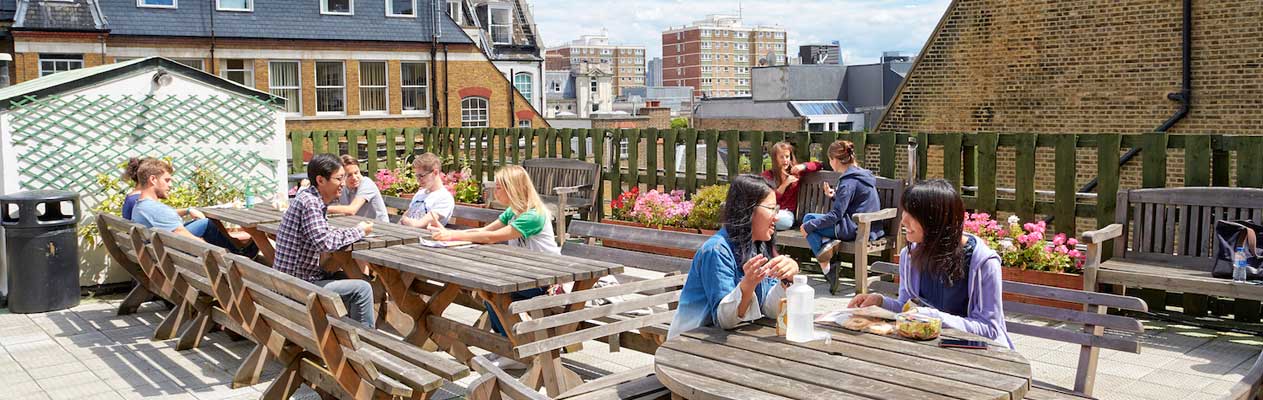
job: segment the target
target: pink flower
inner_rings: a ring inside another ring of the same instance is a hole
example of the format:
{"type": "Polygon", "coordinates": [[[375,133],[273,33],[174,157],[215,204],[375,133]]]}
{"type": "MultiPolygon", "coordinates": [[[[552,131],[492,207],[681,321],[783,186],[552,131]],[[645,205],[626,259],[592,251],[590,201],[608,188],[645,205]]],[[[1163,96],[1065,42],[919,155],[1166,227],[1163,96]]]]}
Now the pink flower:
{"type": "Polygon", "coordinates": [[[1083,257],[1083,254],[1079,251],[1077,249],[1073,249],[1073,250],[1068,251],[1067,255],[1072,258],[1074,259],[1078,259],[1083,257]]]}
{"type": "Polygon", "coordinates": [[[1069,246],[1074,247],[1072,246],[1076,246],[1080,243],[1079,242],[1077,239],[1073,238],[1069,238],[1066,243],[1069,246]]]}
{"type": "Polygon", "coordinates": [[[1054,238],[1052,242],[1053,246],[1061,246],[1066,243],[1066,235],[1061,233],[1058,233],[1054,238]]]}

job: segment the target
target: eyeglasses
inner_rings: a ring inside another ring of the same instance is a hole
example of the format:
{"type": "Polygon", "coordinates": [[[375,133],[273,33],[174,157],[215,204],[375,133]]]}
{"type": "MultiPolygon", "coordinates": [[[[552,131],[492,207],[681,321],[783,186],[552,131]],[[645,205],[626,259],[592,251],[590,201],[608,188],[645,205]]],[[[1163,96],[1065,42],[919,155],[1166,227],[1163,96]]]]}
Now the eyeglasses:
{"type": "Polygon", "coordinates": [[[432,170],[424,174],[417,176],[417,179],[420,179],[425,178],[433,174],[435,171],[432,170]]]}
{"type": "Polygon", "coordinates": [[[770,205],[760,204],[756,206],[762,208],[772,211],[774,213],[779,213],[780,209],[779,205],[770,205]]]}

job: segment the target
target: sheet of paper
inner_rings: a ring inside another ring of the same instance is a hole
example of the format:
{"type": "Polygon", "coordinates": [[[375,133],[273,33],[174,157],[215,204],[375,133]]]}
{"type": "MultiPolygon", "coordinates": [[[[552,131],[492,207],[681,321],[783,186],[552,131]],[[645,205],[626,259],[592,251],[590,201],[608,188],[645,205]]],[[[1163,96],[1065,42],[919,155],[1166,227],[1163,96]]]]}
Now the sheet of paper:
{"type": "Polygon", "coordinates": [[[473,243],[468,241],[436,241],[422,237],[418,239],[420,244],[427,247],[440,248],[456,248],[469,247],[473,245],[473,243]]]}

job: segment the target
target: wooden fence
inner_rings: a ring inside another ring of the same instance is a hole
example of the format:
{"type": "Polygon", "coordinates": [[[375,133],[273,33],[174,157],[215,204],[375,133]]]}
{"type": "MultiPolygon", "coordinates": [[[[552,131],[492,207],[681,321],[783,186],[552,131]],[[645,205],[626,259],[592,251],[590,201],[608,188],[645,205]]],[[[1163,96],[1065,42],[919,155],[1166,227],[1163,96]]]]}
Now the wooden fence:
{"type": "MultiPolygon", "coordinates": [[[[1114,195],[1094,197],[1077,194],[1076,173],[1087,172],[1100,177],[1095,193],[1116,193],[1120,187],[1119,154],[1130,148],[1183,150],[1184,183],[1188,186],[1229,186],[1235,165],[1237,187],[1263,187],[1263,136],[1179,135],[1156,133],[1137,135],[1097,134],[954,133],[924,134],[845,132],[833,133],[632,129],[526,129],[409,128],[401,129],[335,131],[291,131],[292,155],[302,155],[308,141],[315,152],[348,153],[366,161],[365,171],[402,166],[409,155],[430,151],[445,157],[464,157],[476,178],[489,179],[496,166],[542,157],[580,158],[602,164],[608,189],[603,203],[631,185],[693,191],[700,186],[717,184],[738,173],[743,153],[757,172],[771,144],[784,140],[797,144],[797,156],[801,161],[813,156],[823,160],[826,146],[837,139],[852,140],[859,159],[873,159],[866,154],[876,150],[878,163],[868,166],[884,177],[897,177],[899,153],[906,157],[912,137],[918,144],[918,178],[924,178],[928,169],[928,145],[943,149],[942,176],[957,185],[973,189],[964,192],[967,208],[989,212],[1006,211],[1030,220],[1038,214],[1052,216],[1059,231],[1073,232],[1075,217],[1094,218],[1099,226],[1114,222],[1115,199],[1114,195]],[[997,188],[997,158],[1010,153],[1015,159],[1015,188],[997,188]],[[1092,171],[1082,171],[1075,154],[1095,148],[1097,162],[1092,171]],[[1037,154],[1052,154],[1056,164],[1051,176],[1036,169],[1037,154]],[[1053,181],[1052,201],[1037,200],[1036,180],[1053,181]],[[626,157],[611,157],[626,140],[626,157]],[[683,163],[677,163],[677,148],[682,149],[683,163]],[[736,143],[741,152],[725,151],[736,143]],[[1012,193],[1012,198],[1000,198],[999,192],[1012,193]]],[[[1167,183],[1168,151],[1142,151],[1139,161],[1143,187],[1164,187],[1167,183]]],[[[290,160],[294,173],[304,169],[302,156],[290,160]]]]}

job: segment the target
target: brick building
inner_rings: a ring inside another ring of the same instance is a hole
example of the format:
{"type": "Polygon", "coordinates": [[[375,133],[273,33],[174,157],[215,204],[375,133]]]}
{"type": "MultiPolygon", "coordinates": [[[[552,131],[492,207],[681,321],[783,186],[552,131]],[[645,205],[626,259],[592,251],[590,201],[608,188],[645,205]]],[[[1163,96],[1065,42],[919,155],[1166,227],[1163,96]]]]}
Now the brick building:
{"type": "Polygon", "coordinates": [[[615,96],[622,95],[622,89],[630,87],[642,87],[646,85],[645,50],[644,45],[628,45],[610,44],[607,33],[596,35],[585,35],[564,45],[551,48],[546,53],[548,71],[574,71],[580,64],[585,63],[608,65],[613,74],[613,87],[615,96]]]}
{"type": "Polygon", "coordinates": [[[537,109],[544,110],[545,100],[542,84],[544,75],[544,56],[543,46],[529,6],[525,0],[445,0],[448,14],[487,56],[506,78],[511,80],[515,88],[537,109]]]}
{"type": "Polygon", "coordinates": [[[751,95],[751,68],[760,66],[783,65],[787,63],[785,30],[777,27],[743,27],[739,17],[713,15],[692,25],[668,29],[662,34],[663,74],[663,86],[687,86],[695,88],[695,96],[721,97],[751,95]]]}
{"type": "MultiPolygon", "coordinates": [[[[1257,89],[1263,85],[1263,45],[1259,16],[1263,11],[1263,2],[1248,0],[1194,2],[1191,11],[1191,99],[1186,117],[1172,118],[1182,106],[1167,95],[1182,92],[1182,35],[1184,10],[1181,2],[1151,0],[1120,2],[1103,0],[1035,1],[956,0],[947,9],[901,89],[879,123],[878,130],[904,132],[954,132],[1115,133],[1137,134],[1156,131],[1170,120],[1169,133],[1259,134],[1263,121],[1263,98],[1257,89]]],[[[1078,150],[1080,187],[1095,176],[1095,149],[1078,150]]],[[[1169,150],[1168,186],[1183,186],[1183,151],[1169,150]]],[[[998,186],[1013,187],[1013,154],[999,154],[998,186]]],[[[1121,170],[1123,188],[1140,186],[1139,162],[1133,162],[1121,170]]],[[[941,176],[942,150],[930,147],[929,175],[941,176]]],[[[1037,167],[1051,170],[1053,154],[1038,154],[1037,167]]],[[[1052,190],[1052,179],[1036,181],[1037,189],[1052,190]]]]}
{"type": "Polygon", "coordinates": [[[12,24],[0,45],[0,51],[13,53],[11,76],[14,83],[57,72],[149,56],[162,56],[287,99],[289,129],[361,129],[395,127],[460,126],[548,126],[530,102],[521,95],[478,46],[447,14],[429,12],[434,0],[395,0],[384,2],[353,2],[349,0],[298,1],[210,0],[62,1],[17,0],[12,24]]]}

